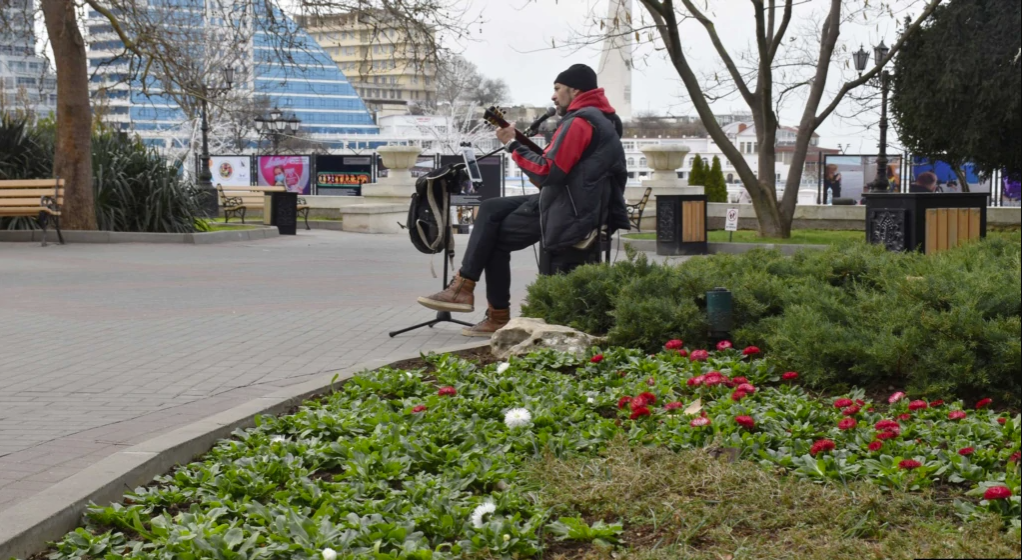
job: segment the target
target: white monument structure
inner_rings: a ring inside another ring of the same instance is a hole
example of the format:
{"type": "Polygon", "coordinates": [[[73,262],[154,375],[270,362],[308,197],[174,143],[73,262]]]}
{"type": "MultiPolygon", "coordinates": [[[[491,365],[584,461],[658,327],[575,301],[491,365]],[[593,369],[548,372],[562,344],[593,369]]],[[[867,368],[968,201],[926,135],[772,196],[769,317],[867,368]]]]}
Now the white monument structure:
{"type": "Polygon", "coordinates": [[[623,121],[630,121],[632,117],[632,83],[634,40],[632,28],[631,10],[632,0],[610,0],[609,11],[604,31],[608,34],[604,41],[600,63],[597,70],[599,85],[604,88],[609,101],[623,121]]]}

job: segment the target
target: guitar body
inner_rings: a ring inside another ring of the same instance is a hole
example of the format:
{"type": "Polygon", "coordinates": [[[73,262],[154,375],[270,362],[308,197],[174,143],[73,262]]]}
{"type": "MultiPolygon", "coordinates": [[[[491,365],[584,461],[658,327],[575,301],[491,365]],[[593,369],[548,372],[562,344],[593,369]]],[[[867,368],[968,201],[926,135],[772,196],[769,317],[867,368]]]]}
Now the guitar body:
{"type": "MultiPolygon", "coordinates": [[[[506,128],[510,126],[503,113],[498,107],[491,107],[484,112],[484,120],[493,126],[500,128],[506,128]]],[[[537,154],[541,155],[545,155],[545,150],[536,144],[521,131],[515,129],[516,139],[520,144],[537,154]]],[[[530,183],[539,188],[543,187],[530,178],[530,183]]]]}

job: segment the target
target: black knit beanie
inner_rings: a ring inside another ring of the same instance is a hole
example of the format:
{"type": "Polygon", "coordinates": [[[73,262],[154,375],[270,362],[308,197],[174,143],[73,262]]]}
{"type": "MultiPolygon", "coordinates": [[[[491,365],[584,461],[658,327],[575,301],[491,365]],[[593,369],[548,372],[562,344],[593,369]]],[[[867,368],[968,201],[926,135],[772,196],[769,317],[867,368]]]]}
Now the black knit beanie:
{"type": "Polygon", "coordinates": [[[554,82],[561,84],[570,88],[577,89],[583,92],[587,92],[598,88],[597,74],[593,69],[586,65],[582,64],[576,64],[560,74],[554,82]]]}

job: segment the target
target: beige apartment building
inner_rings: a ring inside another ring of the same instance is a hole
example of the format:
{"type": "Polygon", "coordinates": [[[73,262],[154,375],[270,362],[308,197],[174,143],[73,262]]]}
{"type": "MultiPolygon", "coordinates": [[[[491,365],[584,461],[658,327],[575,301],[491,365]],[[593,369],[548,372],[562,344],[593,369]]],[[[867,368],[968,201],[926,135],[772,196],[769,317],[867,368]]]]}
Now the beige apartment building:
{"type": "Polygon", "coordinates": [[[409,105],[421,105],[435,101],[437,91],[434,68],[421,62],[426,58],[424,43],[410,40],[406,32],[387,25],[385,21],[369,20],[363,12],[361,20],[354,14],[325,15],[299,18],[299,23],[319,44],[335,62],[364,101],[376,118],[409,113],[409,105]]]}

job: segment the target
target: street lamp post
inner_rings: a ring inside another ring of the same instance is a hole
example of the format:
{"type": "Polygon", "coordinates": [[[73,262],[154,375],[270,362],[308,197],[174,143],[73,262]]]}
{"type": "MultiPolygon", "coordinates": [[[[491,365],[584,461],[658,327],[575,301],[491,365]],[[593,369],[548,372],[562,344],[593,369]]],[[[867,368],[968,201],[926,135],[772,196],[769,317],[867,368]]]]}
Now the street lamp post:
{"type": "Polygon", "coordinates": [[[293,112],[290,117],[285,118],[283,113],[279,108],[275,108],[269,112],[269,118],[263,117],[259,117],[255,119],[257,132],[261,134],[269,136],[273,146],[274,155],[278,153],[281,138],[287,133],[293,135],[299,131],[301,122],[293,112]]]}
{"type": "MultiPolygon", "coordinates": [[[[871,80],[871,85],[880,89],[882,101],[880,127],[880,139],[879,154],[877,160],[877,175],[875,179],[869,186],[871,193],[889,192],[890,186],[887,176],[889,162],[887,152],[888,144],[887,139],[888,125],[888,102],[891,74],[885,69],[881,73],[878,79],[871,80]]],[[[869,60],[869,54],[860,46],[860,50],[853,55],[855,65],[860,77],[865,70],[869,60]]],[[[878,67],[882,65],[891,50],[883,42],[874,49],[875,62],[878,67]]]]}
{"type": "Polygon", "coordinates": [[[235,68],[227,67],[223,71],[226,87],[211,87],[203,85],[201,102],[202,134],[202,150],[198,184],[205,217],[210,218],[216,218],[219,214],[219,202],[217,194],[212,182],[213,177],[210,167],[210,160],[208,134],[210,130],[208,116],[208,101],[212,98],[228,92],[232,89],[235,76],[235,68]]]}

